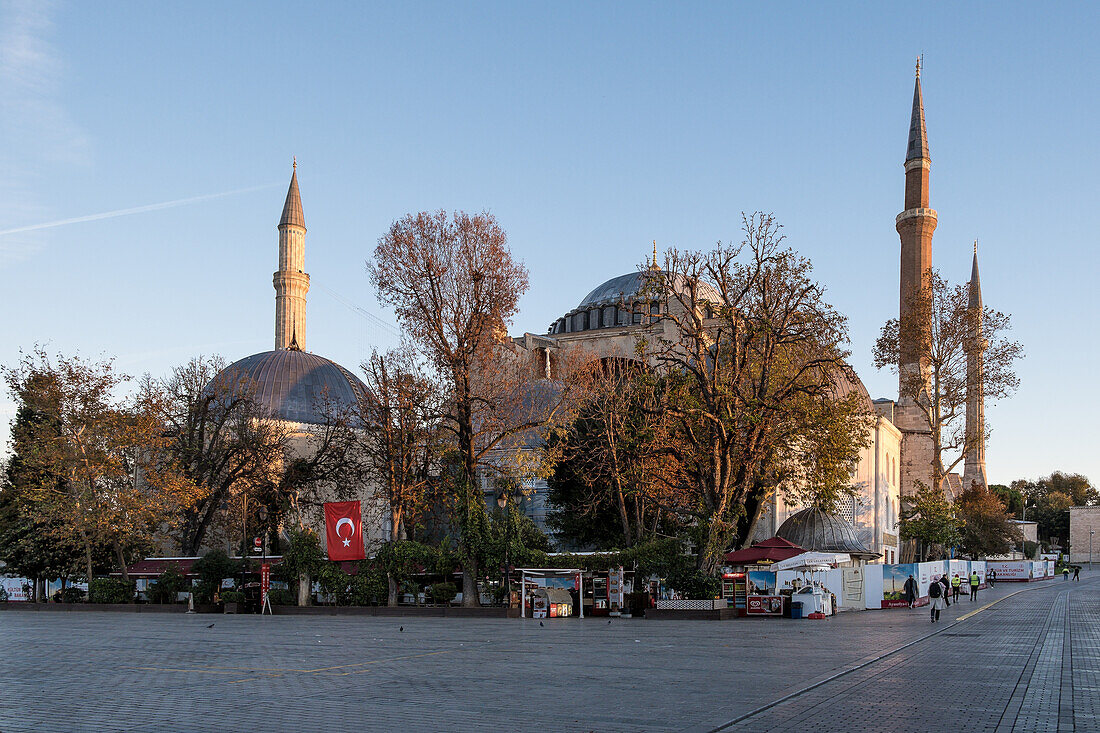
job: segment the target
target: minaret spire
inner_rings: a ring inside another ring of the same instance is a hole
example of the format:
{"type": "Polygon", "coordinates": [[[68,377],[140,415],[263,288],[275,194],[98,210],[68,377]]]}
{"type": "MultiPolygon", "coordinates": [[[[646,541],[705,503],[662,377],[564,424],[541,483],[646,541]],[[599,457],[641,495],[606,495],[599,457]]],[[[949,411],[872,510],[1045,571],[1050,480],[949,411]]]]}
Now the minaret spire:
{"type": "Polygon", "coordinates": [[[938,219],[936,211],[930,207],[929,181],[931,164],[926,129],[920,73],[922,64],[918,58],[905,163],[904,209],[896,218],[896,226],[900,239],[900,292],[899,317],[901,321],[917,327],[904,329],[900,343],[899,392],[898,408],[895,413],[897,426],[902,432],[902,450],[904,457],[901,475],[901,491],[906,497],[916,491],[918,481],[925,486],[932,486],[935,461],[928,418],[918,402],[927,398],[928,370],[928,356],[922,344],[921,331],[930,332],[930,317],[920,324],[912,324],[914,302],[929,289],[932,264],[932,238],[938,219]],[[913,390],[914,376],[920,374],[925,390],[913,390]]]}
{"type": "Polygon", "coordinates": [[[988,487],[985,456],[986,428],[984,418],[984,352],[990,344],[984,338],[982,323],[983,311],[977,253],[977,243],[975,239],[971,279],[969,283],[968,313],[969,333],[965,346],[967,357],[967,373],[966,438],[963,481],[963,489],[968,488],[975,482],[988,487]]]}
{"type": "Polygon", "coordinates": [[[278,226],[279,236],[279,256],[278,269],[273,275],[273,284],[276,291],[275,349],[304,349],[306,333],[306,298],[309,288],[309,276],[304,271],[304,238],[306,230],[296,171],[296,157],[292,165],[292,176],[278,226]]]}

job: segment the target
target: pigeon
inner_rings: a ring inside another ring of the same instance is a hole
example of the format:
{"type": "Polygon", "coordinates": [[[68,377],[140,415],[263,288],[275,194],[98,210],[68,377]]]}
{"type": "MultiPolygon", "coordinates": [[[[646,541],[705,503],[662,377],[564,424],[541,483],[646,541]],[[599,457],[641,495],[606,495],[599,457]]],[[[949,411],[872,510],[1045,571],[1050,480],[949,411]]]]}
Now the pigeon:
{"type": "Polygon", "coordinates": [[[609,619],[608,622],[609,625],[613,622],[609,619]]]}
{"type": "Polygon", "coordinates": [[[215,623],[212,623],[205,628],[213,628],[215,625],[215,623]]]}
{"type": "Polygon", "coordinates": [[[399,628],[399,632],[403,632],[403,626],[400,626],[399,628]]]}
{"type": "Polygon", "coordinates": [[[544,624],[541,620],[539,623],[540,627],[544,627],[544,624]]]}

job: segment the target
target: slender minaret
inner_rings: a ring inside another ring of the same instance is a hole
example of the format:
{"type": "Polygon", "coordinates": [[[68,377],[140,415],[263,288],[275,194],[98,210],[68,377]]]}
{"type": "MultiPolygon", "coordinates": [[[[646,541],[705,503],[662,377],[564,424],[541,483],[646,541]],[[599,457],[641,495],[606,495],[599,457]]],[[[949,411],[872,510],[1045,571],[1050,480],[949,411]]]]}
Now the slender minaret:
{"type": "MultiPolygon", "coordinates": [[[[937,213],[929,205],[929,175],[931,166],[927,138],[920,77],[921,65],[918,58],[907,150],[904,166],[905,173],[904,209],[896,218],[896,228],[900,237],[900,316],[904,321],[909,312],[912,295],[927,288],[932,264],[932,237],[937,224],[937,213]]],[[[900,395],[895,415],[897,427],[903,432],[901,490],[903,495],[913,494],[917,480],[930,487],[932,483],[933,448],[927,418],[910,395],[900,395]]],[[[910,331],[904,334],[900,345],[899,383],[917,371],[925,374],[927,367],[920,338],[910,331]]]]}
{"type": "Polygon", "coordinates": [[[983,367],[983,354],[989,345],[983,334],[982,323],[983,306],[980,283],[977,254],[977,244],[975,240],[972,273],[969,285],[968,318],[970,322],[970,334],[966,342],[967,366],[966,448],[963,478],[963,488],[968,489],[973,481],[988,487],[986,474],[983,367]]]}
{"type": "Polygon", "coordinates": [[[296,172],[295,159],[289,188],[278,227],[279,235],[279,256],[278,271],[273,274],[273,283],[276,293],[275,349],[304,349],[306,341],[306,296],[309,289],[309,276],[304,271],[304,238],[306,231],[296,172]]]}

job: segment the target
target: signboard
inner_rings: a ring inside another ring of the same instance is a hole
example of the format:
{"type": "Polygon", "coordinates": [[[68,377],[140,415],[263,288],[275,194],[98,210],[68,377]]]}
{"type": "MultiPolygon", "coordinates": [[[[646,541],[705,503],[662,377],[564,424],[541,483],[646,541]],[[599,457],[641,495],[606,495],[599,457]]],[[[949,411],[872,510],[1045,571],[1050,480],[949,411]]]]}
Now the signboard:
{"type": "Polygon", "coordinates": [[[623,608],[623,583],[624,573],[623,568],[609,570],[608,591],[608,598],[609,604],[613,607],[623,608]]]}
{"type": "Polygon", "coordinates": [[[262,553],[262,541],[261,537],[254,537],[253,552],[256,553],[262,553]]]}
{"type": "Polygon", "coordinates": [[[265,563],[261,567],[261,611],[267,606],[267,600],[270,587],[270,564],[265,563]]]}
{"type": "Polygon", "coordinates": [[[995,571],[997,581],[1027,581],[1031,580],[1033,576],[1032,563],[1029,561],[989,561],[987,564],[987,570],[995,571]]]}
{"type": "Polygon", "coordinates": [[[749,595],[747,599],[746,614],[753,615],[777,615],[781,616],[783,611],[783,601],[782,596],[775,595],[761,596],[749,595]]]}
{"type": "Polygon", "coordinates": [[[7,593],[8,600],[24,602],[30,600],[24,590],[24,585],[31,586],[31,580],[24,578],[1,577],[0,583],[7,593]]]}

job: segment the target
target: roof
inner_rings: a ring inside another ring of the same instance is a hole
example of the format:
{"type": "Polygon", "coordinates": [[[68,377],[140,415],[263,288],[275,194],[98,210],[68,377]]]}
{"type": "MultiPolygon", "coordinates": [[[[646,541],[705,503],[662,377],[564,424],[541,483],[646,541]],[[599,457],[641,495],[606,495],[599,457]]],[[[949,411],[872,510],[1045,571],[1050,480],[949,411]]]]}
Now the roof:
{"type": "MultiPolygon", "coordinates": [[[[196,557],[168,557],[166,558],[146,558],[136,562],[127,568],[127,572],[131,577],[142,578],[158,577],[170,566],[174,566],[185,576],[192,575],[191,570],[192,564],[200,558],[196,557]]],[[[265,559],[268,564],[275,565],[282,562],[282,556],[269,556],[265,559]]],[[[261,556],[254,556],[246,559],[262,560],[261,556]]],[[[242,558],[230,558],[237,561],[242,558]]],[[[122,575],[116,572],[111,575],[122,575]]]]}
{"type": "Polygon", "coordinates": [[[296,162],[295,162],[289,187],[279,224],[279,226],[288,225],[299,226],[305,228],[301,199],[296,174],[296,162]]]}
{"type": "Polygon", "coordinates": [[[315,354],[291,349],[281,349],[252,355],[231,364],[215,377],[214,382],[231,384],[233,389],[250,389],[261,409],[274,419],[307,424],[324,424],[329,414],[346,410],[355,410],[366,394],[366,387],[357,377],[336,363],[315,354]]]}
{"type": "Polygon", "coordinates": [[[968,286],[969,290],[969,298],[968,307],[972,309],[982,309],[982,300],[977,253],[977,242],[975,242],[973,258],[971,279],[968,286]]]}
{"type": "MultiPolygon", "coordinates": [[[[645,288],[647,278],[652,277],[653,270],[644,270],[614,277],[606,281],[590,292],[580,303],[577,308],[582,309],[590,306],[607,303],[615,303],[636,296],[645,288]]],[[[708,283],[700,282],[699,286],[701,298],[709,299],[717,303],[721,301],[720,294],[708,283]]],[[[670,273],[662,273],[667,277],[670,273]]]]}
{"type": "Polygon", "coordinates": [[[854,527],[843,518],[811,506],[788,517],[779,528],[776,534],[810,551],[841,553],[871,557],[877,555],[861,543],[856,535],[854,527]]]}
{"type": "Polygon", "coordinates": [[[728,553],[725,557],[726,562],[736,565],[741,565],[759,562],[776,562],[796,556],[805,552],[803,548],[781,537],[774,537],[753,544],[748,548],[728,553]]]}
{"type": "Polygon", "coordinates": [[[536,589],[533,592],[534,595],[545,595],[550,603],[557,604],[573,604],[572,596],[565,589],[558,587],[545,587],[536,589]]]}
{"type": "Polygon", "coordinates": [[[919,61],[917,67],[910,127],[907,150],[906,161],[917,159],[929,159],[929,154],[923,105],[922,91],[920,81],[920,66],[919,61]]]}

